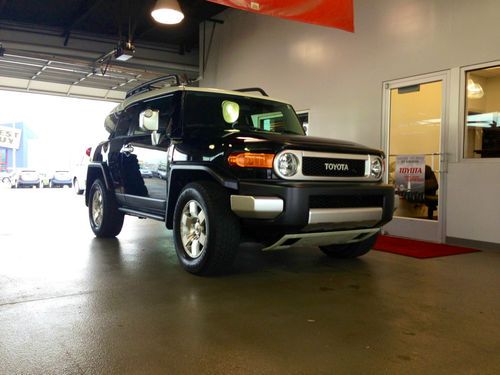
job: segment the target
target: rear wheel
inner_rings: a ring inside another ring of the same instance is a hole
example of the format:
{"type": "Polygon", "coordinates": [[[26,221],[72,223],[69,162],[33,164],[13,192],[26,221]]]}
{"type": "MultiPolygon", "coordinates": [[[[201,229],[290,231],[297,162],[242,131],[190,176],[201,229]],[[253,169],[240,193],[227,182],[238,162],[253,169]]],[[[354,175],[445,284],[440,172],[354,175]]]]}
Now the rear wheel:
{"type": "Polygon", "coordinates": [[[118,210],[114,196],[107,190],[102,180],[96,179],[92,185],[89,197],[89,219],[92,230],[97,237],[105,238],[114,237],[119,234],[122,228],[125,215],[118,210]]]}
{"type": "Polygon", "coordinates": [[[173,230],[176,252],[183,267],[190,273],[207,275],[226,272],[232,265],[239,245],[240,235],[240,229],[239,220],[230,209],[229,196],[224,188],[212,182],[198,182],[188,184],[182,191],[177,201],[174,214],[174,226],[173,230]]]}
{"type": "Polygon", "coordinates": [[[366,239],[359,242],[343,244],[331,244],[333,245],[320,246],[321,251],[322,251],[327,255],[331,257],[338,258],[355,258],[363,255],[369,252],[375,243],[378,237],[378,233],[366,239]]]}

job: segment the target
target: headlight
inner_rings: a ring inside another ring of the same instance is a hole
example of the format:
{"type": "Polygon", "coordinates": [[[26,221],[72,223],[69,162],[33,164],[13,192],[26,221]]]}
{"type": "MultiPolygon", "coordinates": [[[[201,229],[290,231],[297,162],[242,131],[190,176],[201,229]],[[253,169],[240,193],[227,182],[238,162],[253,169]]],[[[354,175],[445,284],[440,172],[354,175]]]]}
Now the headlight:
{"type": "Polygon", "coordinates": [[[283,153],[279,158],[277,162],[277,166],[278,170],[283,176],[288,177],[294,176],[298,170],[299,162],[298,157],[291,153],[283,153]]]}
{"type": "Polygon", "coordinates": [[[370,177],[377,179],[379,179],[382,177],[383,171],[383,167],[382,160],[378,158],[376,158],[371,161],[370,177]]]}

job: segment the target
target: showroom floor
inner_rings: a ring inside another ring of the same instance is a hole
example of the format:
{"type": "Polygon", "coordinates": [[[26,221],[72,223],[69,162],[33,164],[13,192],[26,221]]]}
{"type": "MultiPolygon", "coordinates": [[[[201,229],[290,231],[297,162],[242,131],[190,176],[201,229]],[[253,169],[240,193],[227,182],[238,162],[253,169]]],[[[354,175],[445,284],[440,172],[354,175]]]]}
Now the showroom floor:
{"type": "Polygon", "coordinates": [[[263,254],[251,246],[243,246],[233,273],[224,277],[210,278],[195,277],[183,271],[176,261],[170,233],[158,222],[127,218],[123,233],[115,240],[98,240],[93,237],[88,225],[82,197],[67,189],[21,190],[0,189],[0,374],[84,374],[88,373],[143,374],[356,374],[500,374],[500,252],[485,252],[423,260],[374,251],[359,260],[343,261],[326,259],[315,247],[263,254]]]}

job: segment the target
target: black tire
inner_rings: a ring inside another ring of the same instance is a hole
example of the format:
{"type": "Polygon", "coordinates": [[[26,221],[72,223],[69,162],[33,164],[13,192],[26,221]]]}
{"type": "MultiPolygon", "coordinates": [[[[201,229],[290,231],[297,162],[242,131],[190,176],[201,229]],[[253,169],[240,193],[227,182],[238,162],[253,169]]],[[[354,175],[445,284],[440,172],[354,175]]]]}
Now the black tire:
{"type": "Polygon", "coordinates": [[[230,209],[229,196],[225,189],[216,183],[203,181],[191,183],[184,187],[177,201],[174,213],[173,230],[174,241],[177,255],[184,269],[191,273],[199,275],[213,275],[227,272],[230,268],[236,255],[240,240],[240,225],[239,220],[230,209]],[[197,214],[193,215],[191,209],[194,201],[197,214]],[[196,228],[198,224],[198,234],[195,229],[190,232],[190,228],[196,228]],[[188,224],[182,225],[183,216],[188,224]],[[185,240],[191,236],[191,242],[185,240]],[[198,241],[197,247],[193,244],[198,241]],[[183,237],[186,243],[185,247],[183,237]]]}
{"type": "Polygon", "coordinates": [[[321,251],[327,255],[334,258],[355,258],[363,255],[367,253],[371,250],[377,239],[379,234],[378,233],[366,239],[359,242],[354,243],[342,244],[335,244],[324,246],[320,246],[321,251]]]}
{"type": "Polygon", "coordinates": [[[96,179],[92,184],[89,196],[89,202],[88,206],[89,210],[89,220],[91,228],[95,235],[100,238],[109,238],[117,236],[120,232],[122,228],[124,219],[124,214],[118,211],[114,196],[107,190],[105,185],[100,179],[96,179]]]}
{"type": "Polygon", "coordinates": [[[81,195],[83,194],[84,190],[80,188],[79,182],[78,179],[75,178],[73,184],[74,190],[77,195],[81,195]]]}

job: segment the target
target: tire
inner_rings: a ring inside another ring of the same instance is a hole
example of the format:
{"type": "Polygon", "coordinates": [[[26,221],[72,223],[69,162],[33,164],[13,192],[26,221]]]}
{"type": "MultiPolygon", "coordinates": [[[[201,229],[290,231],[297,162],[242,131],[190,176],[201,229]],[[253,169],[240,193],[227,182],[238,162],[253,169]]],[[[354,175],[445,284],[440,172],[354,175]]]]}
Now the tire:
{"type": "Polygon", "coordinates": [[[178,198],[174,212],[173,231],[174,242],[177,255],[184,269],[193,274],[202,275],[213,275],[227,272],[230,268],[236,255],[240,240],[240,227],[239,220],[230,209],[229,196],[224,188],[214,182],[194,182],[185,186],[178,198]]]}
{"type": "Polygon", "coordinates": [[[84,191],[83,189],[80,189],[80,187],[78,179],[75,178],[73,183],[73,187],[76,194],[78,195],[82,195],[84,191]]]}
{"type": "Polygon", "coordinates": [[[52,181],[50,181],[49,184],[49,188],[54,188],[54,185],[52,181]]]}
{"type": "Polygon", "coordinates": [[[366,239],[359,242],[354,243],[342,244],[335,244],[323,246],[320,246],[321,251],[330,257],[337,258],[355,258],[363,255],[369,252],[375,243],[377,239],[379,234],[378,233],[366,239]]]}
{"type": "Polygon", "coordinates": [[[100,238],[109,238],[117,236],[120,232],[122,228],[124,219],[124,214],[118,211],[114,196],[107,190],[105,185],[100,179],[96,179],[92,185],[89,196],[89,220],[91,228],[95,235],[100,238]]]}

